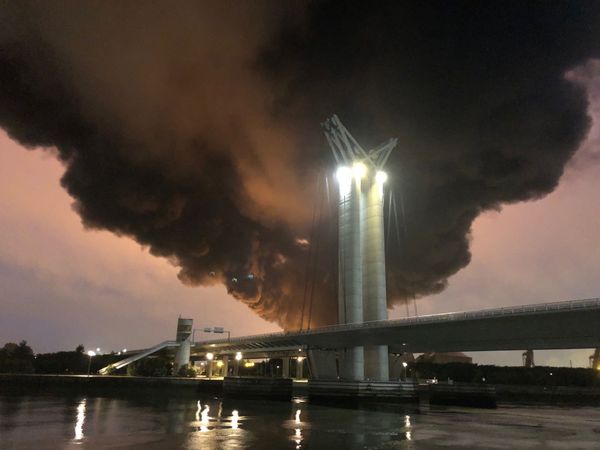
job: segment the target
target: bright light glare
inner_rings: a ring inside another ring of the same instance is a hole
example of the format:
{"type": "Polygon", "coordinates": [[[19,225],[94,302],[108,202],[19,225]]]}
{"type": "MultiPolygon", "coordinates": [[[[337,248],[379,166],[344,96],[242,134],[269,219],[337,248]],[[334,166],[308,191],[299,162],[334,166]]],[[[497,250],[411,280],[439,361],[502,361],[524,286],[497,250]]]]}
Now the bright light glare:
{"type": "Polygon", "coordinates": [[[297,358],[298,362],[302,362],[304,359],[305,358],[301,356],[297,358]]]}
{"type": "Polygon", "coordinates": [[[402,362],[403,367],[405,367],[406,368],[408,364],[406,363],[408,362],[402,362]]]}
{"type": "Polygon", "coordinates": [[[209,352],[209,353],[206,354],[206,359],[210,361],[214,358],[214,354],[209,352]]]}
{"type": "Polygon", "coordinates": [[[127,351],[127,349],[125,348],[121,351],[124,353],[128,352],[127,351]]]}
{"type": "Polygon", "coordinates": [[[242,354],[241,352],[237,352],[235,356],[235,358],[238,362],[239,361],[242,359],[242,354]]]}
{"type": "Polygon", "coordinates": [[[336,177],[339,183],[346,183],[350,181],[352,176],[352,172],[350,168],[345,166],[341,166],[343,167],[339,167],[336,173],[336,177]]]}
{"type": "Polygon", "coordinates": [[[353,173],[356,178],[359,179],[363,178],[366,174],[367,173],[367,169],[365,165],[364,164],[359,162],[354,164],[352,170],[353,173]]]}
{"type": "Polygon", "coordinates": [[[376,174],[376,179],[377,183],[383,184],[384,183],[387,181],[388,177],[387,173],[382,171],[378,171],[376,174]]]}
{"type": "Polygon", "coordinates": [[[344,166],[338,168],[336,175],[338,181],[340,192],[340,197],[343,198],[350,194],[352,182],[352,173],[351,168],[344,166]]]}
{"type": "Polygon", "coordinates": [[[216,364],[219,368],[223,366],[223,361],[217,361],[217,364],[216,364]]]}
{"type": "Polygon", "coordinates": [[[95,352],[91,350],[90,349],[87,353],[89,357],[90,356],[91,357],[96,356],[96,352],[95,352]]]}

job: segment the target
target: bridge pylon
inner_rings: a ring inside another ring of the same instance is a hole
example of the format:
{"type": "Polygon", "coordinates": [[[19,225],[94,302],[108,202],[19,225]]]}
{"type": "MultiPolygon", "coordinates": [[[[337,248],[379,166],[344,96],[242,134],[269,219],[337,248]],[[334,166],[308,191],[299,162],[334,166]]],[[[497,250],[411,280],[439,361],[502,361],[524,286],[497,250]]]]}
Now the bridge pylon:
{"type": "MultiPolygon", "coordinates": [[[[322,124],[324,131],[332,152],[339,166],[336,173],[339,190],[338,219],[338,324],[344,324],[387,319],[387,303],[385,265],[384,223],[383,219],[384,191],[387,175],[383,170],[391,152],[398,141],[393,139],[369,151],[363,149],[344,126],[335,114],[322,124]]],[[[341,365],[341,378],[359,381],[366,379],[385,381],[389,380],[389,354],[387,344],[363,347],[353,347],[344,349],[341,365]]]]}

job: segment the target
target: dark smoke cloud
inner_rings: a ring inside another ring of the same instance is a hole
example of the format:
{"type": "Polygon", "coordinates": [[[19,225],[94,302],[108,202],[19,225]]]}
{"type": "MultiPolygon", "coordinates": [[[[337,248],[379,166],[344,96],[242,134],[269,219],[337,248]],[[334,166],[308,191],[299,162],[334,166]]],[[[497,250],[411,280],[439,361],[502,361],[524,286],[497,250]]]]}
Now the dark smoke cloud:
{"type": "Polygon", "coordinates": [[[564,74],[599,54],[599,7],[594,2],[485,3],[313,2],[291,6],[281,2],[20,2],[0,4],[0,125],[25,146],[50,148],[66,166],[62,181],[86,227],[106,229],[128,236],[179,266],[181,281],[191,284],[225,283],[230,292],[264,317],[291,329],[299,324],[305,297],[313,297],[312,325],[331,323],[335,313],[335,216],[324,198],[323,174],[334,170],[318,123],[336,112],[365,147],[396,136],[400,144],[390,163],[391,185],[405,205],[399,240],[388,247],[390,303],[443,290],[449,277],[469,263],[469,229],[479,213],[502,204],[538,198],[551,191],[589,128],[585,91],[564,74]],[[309,247],[297,239],[309,237],[313,222],[319,224],[309,247]],[[306,285],[307,269],[315,283],[306,285]]]}

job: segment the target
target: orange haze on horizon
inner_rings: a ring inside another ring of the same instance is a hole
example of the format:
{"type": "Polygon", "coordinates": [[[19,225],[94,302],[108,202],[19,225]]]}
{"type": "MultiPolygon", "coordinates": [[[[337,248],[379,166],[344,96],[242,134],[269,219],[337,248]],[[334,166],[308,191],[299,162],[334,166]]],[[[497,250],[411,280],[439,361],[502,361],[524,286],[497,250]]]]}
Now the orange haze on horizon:
{"type": "MultiPolygon", "coordinates": [[[[26,339],[36,352],[72,349],[79,344],[111,350],[145,347],[174,336],[177,315],[195,318],[195,326],[223,326],[235,336],[276,331],[279,327],[260,318],[245,306],[228,295],[222,286],[192,288],[182,285],[177,278],[177,269],[164,259],[152,256],[132,240],[103,231],[84,229],[78,216],[70,207],[72,201],[58,183],[64,169],[49,152],[25,150],[2,132],[0,136],[0,184],[3,194],[0,198],[0,283],[3,287],[0,297],[3,311],[0,320],[0,343],[26,339]]],[[[475,221],[472,231],[472,263],[450,279],[447,291],[417,301],[419,314],[486,308],[596,296],[600,295],[600,247],[597,243],[600,215],[595,194],[600,191],[600,166],[591,164],[586,167],[569,167],[557,190],[542,200],[507,206],[500,212],[486,212],[475,221]]],[[[539,352],[535,363],[586,365],[589,350],[567,352],[539,352]]],[[[503,352],[476,356],[475,360],[518,365],[519,352],[503,352]]],[[[403,305],[390,312],[392,319],[407,314],[403,305]]]]}

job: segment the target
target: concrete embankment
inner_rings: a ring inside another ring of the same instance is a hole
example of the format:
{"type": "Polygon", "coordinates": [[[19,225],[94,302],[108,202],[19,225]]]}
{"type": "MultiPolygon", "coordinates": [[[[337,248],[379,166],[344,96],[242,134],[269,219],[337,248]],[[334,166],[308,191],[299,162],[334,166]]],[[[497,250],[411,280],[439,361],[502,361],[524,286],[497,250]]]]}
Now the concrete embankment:
{"type": "Polygon", "coordinates": [[[60,375],[0,374],[0,393],[72,392],[79,392],[84,394],[105,395],[112,395],[145,392],[154,394],[167,393],[171,395],[181,394],[186,395],[197,393],[222,394],[222,380],[193,379],[187,378],[163,377],[106,376],[60,375]]]}
{"type": "Polygon", "coordinates": [[[462,406],[484,408],[496,408],[497,404],[497,399],[495,387],[490,385],[467,383],[456,383],[448,384],[444,383],[442,384],[435,384],[427,386],[429,397],[429,403],[432,405],[445,405],[462,406]]]}
{"type": "Polygon", "coordinates": [[[226,377],[223,382],[223,396],[234,398],[258,398],[288,401],[292,399],[293,391],[293,383],[291,378],[270,378],[248,377],[226,377]]]}
{"type": "MultiPolygon", "coordinates": [[[[136,394],[179,396],[194,396],[198,394],[223,395],[223,379],[160,377],[108,376],[58,375],[0,374],[0,394],[73,393],[104,396],[136,394]]],[[[600,387],[590,387],[506,385],[491,385],[495,390],[498,403],[520,403],[600,405],[600,387]]],[[[254,391],[264,398],[269,396],[289,398],[291,380],[273,379],[265,378],[264,386],[248,380],[230,382],[230,395],[243,397],[244,391],[254,391]],[[252,388],[253,383],[257,385],[252,388]]],[[[293,382],[292,395],[305,396],[309,395],[308,382],[293,382]]],[[[421,401],[430,401],[430,386],[418,385],[418,396],[421,401]]],[[[385,399],[373,395],[375,401],[385,401],[385,399]]]]}
{"type": "Polygon", "coordinates": [[[160,377],[111,376],[59,375],[40,375],[0,374],[0,393],[16,393],[20,394],[39,393],[79,393],[89,395],[99,395],[103,396],[134,394],[144,394],[178,396],[193,396],[197,394],[223,395],[240,398],[245,397],[284,400],[291,400],[293,389],[292,379],[275,378],[231,377],[224,379],[160,377]]]}
{"type": "Polygon", "coordinates": [[[511,403],[524,403],[529,404],[533,403],[556,404],[600,405],[600,387],[549,386],[515,385],[505,385],[499,384],[495,386],[496,392],[498,402],[511,403]]]}

